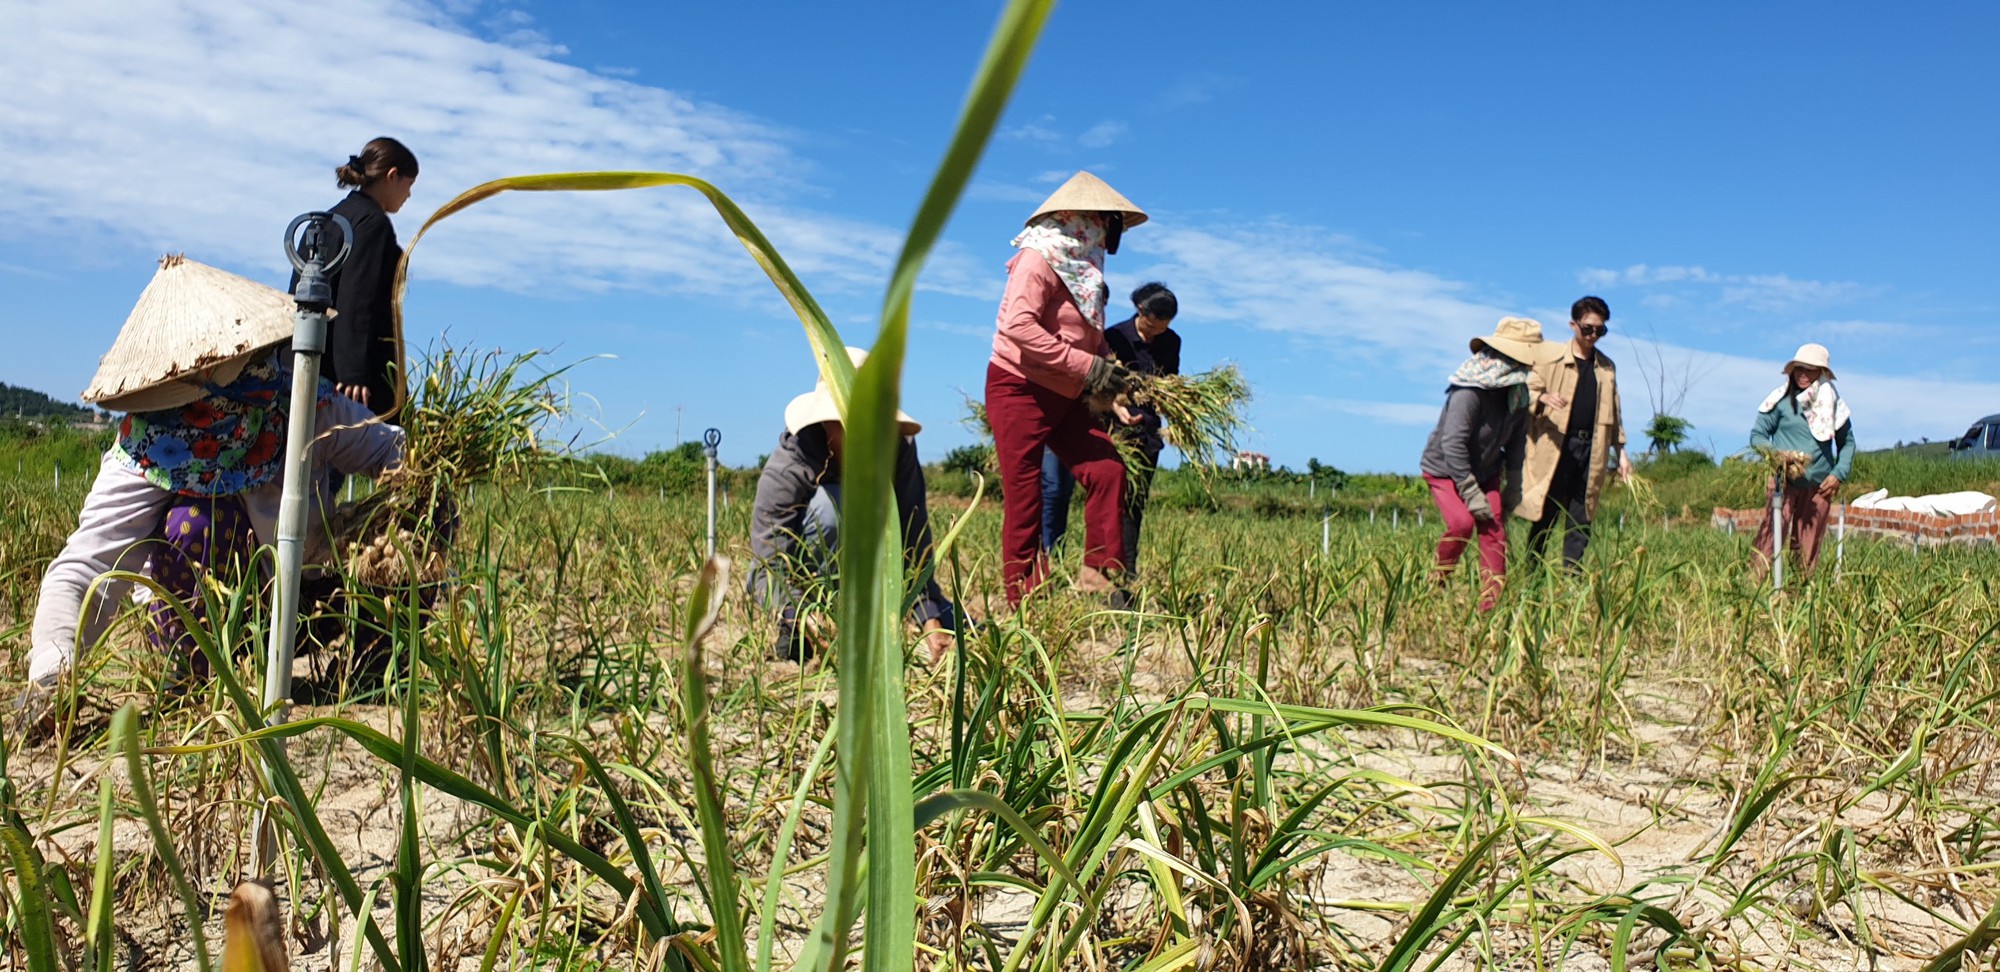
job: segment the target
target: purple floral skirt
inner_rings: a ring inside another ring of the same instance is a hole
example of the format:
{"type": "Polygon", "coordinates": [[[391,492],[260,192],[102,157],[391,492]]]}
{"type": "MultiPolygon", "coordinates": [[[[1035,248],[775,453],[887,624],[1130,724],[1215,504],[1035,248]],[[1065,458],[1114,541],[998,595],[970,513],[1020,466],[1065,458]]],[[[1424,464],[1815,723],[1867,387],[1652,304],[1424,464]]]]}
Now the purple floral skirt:
{"type": "MultiPolygon", "coordinates": [[[[152,577],[185,607],[195,624],[207,626],[209,597],[203,596],[206,578],[227,586],[243,581],[255,550],[254,534],[241,500],[236,496],[216,497],[178,496],[162,522],[159,540],[151,555],[152,577]]],[[[157,650],[185,660],[188,673],[205,677],[209,667],[183,617],[168,601],[155,600],[151,608],[153,645],[157,650]]]]}

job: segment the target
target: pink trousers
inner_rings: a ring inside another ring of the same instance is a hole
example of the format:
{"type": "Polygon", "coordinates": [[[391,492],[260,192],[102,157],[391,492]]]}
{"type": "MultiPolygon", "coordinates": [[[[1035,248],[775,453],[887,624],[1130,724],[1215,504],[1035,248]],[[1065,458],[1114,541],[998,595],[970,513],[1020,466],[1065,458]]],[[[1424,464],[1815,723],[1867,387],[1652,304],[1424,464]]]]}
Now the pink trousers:
{"type": "Polygon", "coordinates": [[[1435,576],[1440,584],[1448,577],[1464,554],[1466,546],[1477,535],[1482,583],[1481,610],[1491,610],[1497,600],[1505,575],[1506,537],[1501,513],[1502,499],[1497,483],[1481,484],[1493,515],[1490,520],[1482,521],[1476,519],[1460,496],[1456,484],[1445,477],[1424,475],[1444,525],[1444,532],[1437,547],[1435,576]]]}

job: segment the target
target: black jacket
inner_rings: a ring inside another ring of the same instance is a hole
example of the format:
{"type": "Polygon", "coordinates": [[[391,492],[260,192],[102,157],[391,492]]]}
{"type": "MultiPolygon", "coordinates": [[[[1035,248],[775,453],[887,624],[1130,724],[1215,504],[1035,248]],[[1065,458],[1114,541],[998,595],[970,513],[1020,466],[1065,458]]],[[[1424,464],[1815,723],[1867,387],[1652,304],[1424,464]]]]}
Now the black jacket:
{"type": "MultiPolygon", "coordinates": [[[[395,272],[403,252],[389,217],[373,199],[357,189],[329,211],[347,219],[355,230],[351,248],[341,267],[332,276],[334,317],[329,326],[327,352],[322,363],[322,375],[335,383],[365,386],[369,391],[369,407],[380,415],[392,406],[396,384],[392,371],[403,364],[397,360],[392,305],[395,272]]],[[[295,272],[291,285],[295,292],[298,277],[295,272]]]]}

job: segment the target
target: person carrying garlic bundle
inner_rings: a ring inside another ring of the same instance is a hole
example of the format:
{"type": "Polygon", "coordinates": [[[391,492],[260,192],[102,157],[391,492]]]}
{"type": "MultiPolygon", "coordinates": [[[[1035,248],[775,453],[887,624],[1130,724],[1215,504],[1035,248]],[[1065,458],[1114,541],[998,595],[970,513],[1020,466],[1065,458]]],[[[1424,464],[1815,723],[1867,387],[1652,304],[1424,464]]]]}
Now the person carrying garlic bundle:
{"type": "MultiPolygon", "coordinates": [[[[110,572],[148,570],[160,586],[185,606],[196,624],[205,622],[204,583],[245,578],[257,545],[275,540],[292,377],[290,346],[296,304],[281,291],[178,256],[165,257],[83,397],[107,409],[126,412],[79,515],[78,526],[44,573],[32,625],[27,689],[14,705],[17,720],[31,725],[44,719],[61,681],[102,638],[117,614],[129,582],[99,579],[110,572]]],[[[311,456],[315,492],[307,538],[322,538],[324,513],[333,507],[330,472],[374,476],[400,462],[406,437],[400,427],[371,420],[372,412],[320,379],[311,456]]],[[[170,601],[155,600],[148,639],[190,673],[206,673],[193,636],[170,601]]]]}
{"type": "MultiPolygon", "coordinates": [[[[1760,403],[1750,436],[1751,445],[1796,457],[1784,475],[1785,482],[1770,482],[1767,495],[1781,491],[1785,542],[1797,555],[1801,572],[1810,573],[1816,565],[1820,544],[1828,524],[1830,507],[1841,485],[1851,477],[1855,451],[1850,409],[1835,387],[1828,349],[1818,343],[1803,344],[1782,370],[1786,380],[1760,403]]],[[[1753,543],[1753,576],[1761,583],[1770,570],[1779,542],[1770,516],[1762,518],[1753,543]]]]}
{"type": "Polygon", "coordinates": [[[1120,582],[1129,562],[1122,536],[1127,474],[1115,444],[1093,413],[1093,402],[1109,403],[1133,387],[1136,378],[1112,356],[1104,334],[1104,258],[1117,252],[1123,232],[1146,222],[1146,214],[1094,175],[1080,171],[1042,203],[1012,242],[1018,251],[1010,261],[987,370],[984,405],[993,436],[1002,494],[1001,562],[1007,603],[1015,607],[1047,580],[1050,559],[1042,546],[1042,470],[1045,447],[1085,487],[1085,547],[1075,586],[1085,593],[1107,596],[1113,608],[1129,607],[1130,597],[1120,582]]]}

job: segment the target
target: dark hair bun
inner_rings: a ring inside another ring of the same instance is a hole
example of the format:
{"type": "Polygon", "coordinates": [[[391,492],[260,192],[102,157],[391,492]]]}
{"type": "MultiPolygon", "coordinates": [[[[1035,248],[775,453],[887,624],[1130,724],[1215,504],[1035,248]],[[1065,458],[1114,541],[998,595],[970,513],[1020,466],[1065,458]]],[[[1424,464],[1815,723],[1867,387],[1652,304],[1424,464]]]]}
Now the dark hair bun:
{"type": "Polygon", "coordinates": [[[386,137],[378,137],[365,145],[361,153],[350,156],[347,162],[335,169],[338,186],[345,188],[365,188],[394,169],[410,179],[418,175],[418,164],[414,154],[397,140],[386,137]]]}

